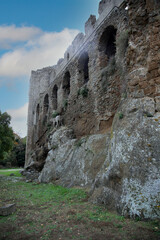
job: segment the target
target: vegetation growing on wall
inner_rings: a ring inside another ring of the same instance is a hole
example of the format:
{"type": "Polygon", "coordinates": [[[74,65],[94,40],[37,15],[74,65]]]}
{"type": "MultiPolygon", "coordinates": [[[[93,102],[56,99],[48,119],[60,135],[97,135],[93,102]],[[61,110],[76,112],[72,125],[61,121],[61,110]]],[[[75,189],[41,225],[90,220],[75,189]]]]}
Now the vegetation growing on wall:
{"type": "Polygon", "coordinates": [[[86,86],[81,88],[78,90],[77,96],[78,95],[79,96],[80,95],[84,98],[88,97],[88,94],[89,90],[86,86]]]}
{"type": "Polygon", "coordinates": [[[59,115],[58,112],[54,112],[52,115],[53,118],[57,118],[55,117],[59,115]]]}

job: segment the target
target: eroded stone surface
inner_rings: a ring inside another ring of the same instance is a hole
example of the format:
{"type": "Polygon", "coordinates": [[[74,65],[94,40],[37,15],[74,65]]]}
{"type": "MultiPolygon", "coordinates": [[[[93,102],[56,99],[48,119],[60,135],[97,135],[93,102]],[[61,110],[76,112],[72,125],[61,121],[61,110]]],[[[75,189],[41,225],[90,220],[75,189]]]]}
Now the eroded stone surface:
{"type": "MultiPolygon", "coordinates": [[[[159,171],[160,157],[160,113],[156,113],[153,117],[148,117],[144,114],[144,110],[146,103],[148,104],[148,98],[136,99],[135,101],[132,99],[125,101],[119,109],[119,111],[124,113],[123,119],[119,119],[119,113],[116,114],[113,125],[111,135],[110,148],[108,152],[108,156],[101,171],[97,176],[94,187],[93,200],[97,199],[98,202],[104,202],[108,207],[115,208],[124,215],[135,217],[136,216],[148,218],[153,217],[153,218],[160,217],[159,207],[160,197],[160,175],[159,171]],[[132,107],[136,105],[136,109],[132,107]]],[[[151,107],[149,111],[153,110],[151,107]]]]}
{"type": "Polygon", "coordinates": [[[59,180],[59,184],[60,183],[66,186],[71,186],[80,185],[82,186],[91,185],[94,179],[101,167],[105,160],[107,152],[108,146],[108,135],[94,135],[82,138],[78,140],[66,138],[70,134],[70,130],[62,128],[57,131],[50,139],[50,143],[51,149],[48,154],[44,167],[39,177],[39,182],[48,182],[52,180],[59,180]],[[60,140],[64,136],[65,141],[60,143],[60,140]],[[55,141],[58,144],[55,148],[55,141]]]}

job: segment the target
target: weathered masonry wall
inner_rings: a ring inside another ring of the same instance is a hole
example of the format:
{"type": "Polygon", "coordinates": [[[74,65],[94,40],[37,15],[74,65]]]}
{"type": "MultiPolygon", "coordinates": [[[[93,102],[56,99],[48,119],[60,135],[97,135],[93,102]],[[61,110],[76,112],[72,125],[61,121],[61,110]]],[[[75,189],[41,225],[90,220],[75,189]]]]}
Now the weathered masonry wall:
{"type": "MultiPolygon", "coordinates": [[[[67,50],[64,55],[64,59],[60,59],[57,65],[55,66],[39,70],[35,72],[33,70],[30,82],[30,94],[28,120],[28,152],[35,148],[36,142],[44,138],[46,127],[53,112],[58,112],[63,118],[64,124],[72,127],[77,137],[102,131],[107,124],[110,127],[112,118],[119,102],[118,98],[120,97],[119,90],[120,81],[112,80],[112,85],[107,92],[107,97],[103,94],[106,90],[107,86],[102,86],[104,85],[101,78],[102,71],[107,65],[107,54],[103,48],[107,48],[104,40],[108,41],[108,48],[115,44],[116,38],[126,27],[127,12],[124,7],[122,8],[118,8],[123,1],[116,1],[114,6],[106,1],[101,1],[99,8],[100,18],[96,21],[96,17],[91,15],[85,25],[86,36],[81,33],[77,35],[72,44],[67,50]],[[46,113],[45,106],[45,97],[48,93],[48,108],[46,113]],[[88,91],[89,97],[83,97],[79,92],[88,91]],[[111,35],[111,39],[107,39],[106,32],[111,35]],[[69,85],[67,91],[67,80],[69,85]],[[108,104],[108,108],[104,107],[108,104]]],[[[114,49],[113,56],[117,53],[114,49]]]]}
{"type": "Polygon", "coordinates": [[[152,218],[160,217],[159,207],[160,203],[160,175],[159,171],[160,159],[160,44],[160,17],[160,2],[156,0],[134,0],[125,1],[101,0],[99,4],[99,19],[91,15],[85,25],[85,34],[79,33],[64,54],[64,59],[60,59],[55,66],[33,71],[31,75],[29,101],[27,149],[25,167],[27,176],[33,180],[37,179],[41,182],[48,182],[53,181],[65,186],[86,186],[90,188],[90,201],[102,203],[124,215],[133,217],[152,218]]]}

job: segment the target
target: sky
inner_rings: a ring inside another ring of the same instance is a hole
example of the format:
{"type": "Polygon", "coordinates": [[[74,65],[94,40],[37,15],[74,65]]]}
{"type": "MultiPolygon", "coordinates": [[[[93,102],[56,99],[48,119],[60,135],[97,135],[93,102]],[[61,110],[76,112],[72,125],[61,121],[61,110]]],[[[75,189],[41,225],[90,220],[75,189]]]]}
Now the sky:
{"type": "Polygon", "coordinates": [[[15,133],[22,137],[27,136],[27,120],[28,104],[29,82],[31,70],[36,70],[44,67],[56,65],[58,59],[63,57],[65,51],[79,32],[84,32],[84,26],[91,13],[98,17],[98,4],[100,0],[0,0],[0,80],[0,112],[7,112],[12,116],[11,125],[15,133]]]}

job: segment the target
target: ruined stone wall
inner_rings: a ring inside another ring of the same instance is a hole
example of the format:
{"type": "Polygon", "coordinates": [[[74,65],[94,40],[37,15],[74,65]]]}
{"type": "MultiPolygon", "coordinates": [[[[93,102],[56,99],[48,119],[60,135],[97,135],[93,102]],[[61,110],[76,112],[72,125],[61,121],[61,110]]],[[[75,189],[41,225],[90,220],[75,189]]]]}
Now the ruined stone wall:
{"type": "MultiPolygon", "coordinates": [[[[32,72],[30,84],[30,89],[28,123],[28,133],[27,156],[35,148],[37,142],[44,146],[45,134],[48,125],[51,125],[53,112],[57,112],[63,119],[63,124],[72,127],[76,137],[84,136],[84,135],[106,131],[107,128],[110,128],[115,111],[119,103],[120,95],[120,84],[121,80],[115,70],[114,78],[111,76],[106,85],[105,80],[105,69],[107,65],[107,54],[100,50],[101,41],[104,46],[102,33],[111,27],[116,30],[114,42],[121,32],[126,29],[127,24],[126,20],[127,16],[127,12],[124,6],[119,7],[123,1],[116,1],[113,3],[101,1],[99,7],[100,16],[96,22],[96,17],[91,15],[85,25],[85,36],[81,33],[77,35],[72,44],[67,50],[64,55],[64,59],[59,60],[56,66],[51,67],[32,72]],[[69,88],[70,93],[66,96],[64,84],[64,80],[66,72],[69,72],[70,76],[69,82],[70,86],[69,88]],[[47,93],[49,97],[49,107],[46,114],[44,110],[44,99],[47,93]],[[88,64],[87,68],[88,74],[86,81],[84,75],[84,64],[88,64]],[[57,100],[53,95],[53,90],[56,85],[57,91],[57,100]],[[39,112],[37,118],[37,107],[39,104],[39,112]],[[87,57],[89,62],[85,63],[85,62],[87,57]],[[83,92],[87,92],[85,97],[83,92]],[[55,101],[57,102],[55,107],[55,101]]],[[[113,34],[111,33],[109,29],[107,34],[113,34]]]]}
{"type": "Polygon", "coordinates": [[[65,53],[64,58],[59,60],[57,65],[32,72],[30,86],[30,92],[28,122],[28,132],[27,149],[25,166],[27,170],[32,171],[32,179],[34,179],[33,170],[37,171],[35,175],[40,182],[46,182],[55,181],[59,184],[66,186],[86,186],[90,188],[90,201],[102,203],[126,216],[148,218],[155,218],[160,217],[159,207],[160,197],[159,193],[160,183],[159,165],[160,147],[160,44],[160,17],[160,2],[155,0],[137,0],[121,1],[101,0],[99,6],[99,19],[91,15],[85,25],[85,34],[79,33],[65,53]]]}

